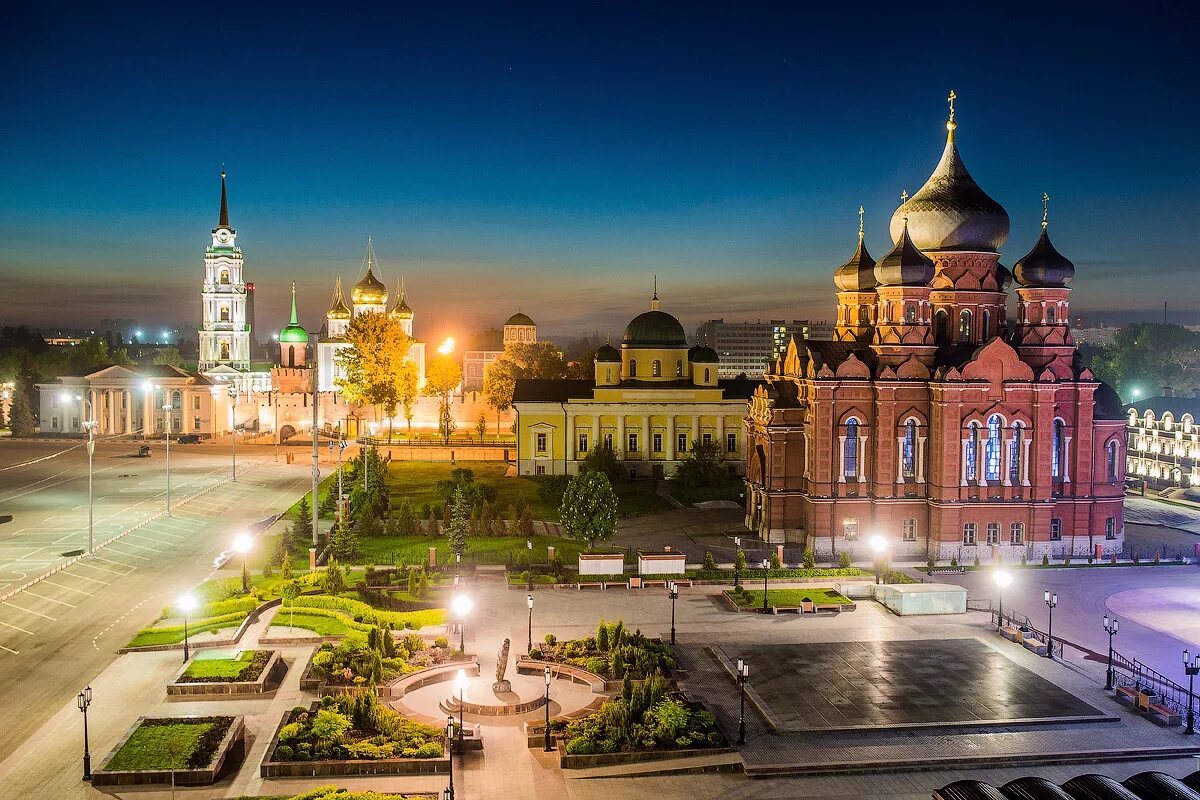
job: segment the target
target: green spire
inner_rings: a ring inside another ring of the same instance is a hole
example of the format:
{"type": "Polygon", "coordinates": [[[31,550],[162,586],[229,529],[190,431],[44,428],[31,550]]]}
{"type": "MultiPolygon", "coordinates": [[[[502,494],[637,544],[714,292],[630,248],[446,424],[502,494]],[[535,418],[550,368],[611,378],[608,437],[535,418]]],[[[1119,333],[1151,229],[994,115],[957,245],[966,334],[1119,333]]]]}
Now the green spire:
{"type": "Polygon", "coordinates": [[[291,316],[289,325],[280,332],[279,341],[289,343],[308,343],[308,335],[304,328],[298,324],[298,320],[296,304],[296,284],[293,280],[291,287],[292,296],[291,299],[291,316]]]}

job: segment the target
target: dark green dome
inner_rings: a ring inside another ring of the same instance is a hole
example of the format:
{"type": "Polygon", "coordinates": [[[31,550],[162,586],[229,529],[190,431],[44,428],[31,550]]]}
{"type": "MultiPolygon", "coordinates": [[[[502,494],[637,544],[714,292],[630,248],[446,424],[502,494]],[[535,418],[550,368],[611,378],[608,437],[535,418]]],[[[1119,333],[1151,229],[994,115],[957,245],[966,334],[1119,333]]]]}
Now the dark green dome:
{"type": "Polygon", "coordinates": [[[645,346],[686,347],[686,335],[680,322],[673,316],[660,310],[651,310],[638,315],[628,325],[624,332],[623,341],[626,346],[637,347],[645,346]]]}
{"type": "Polygon", "coordinates": [[[689,350],[688,359],[693,363],[719,363],[719,357],[715,350],[706,346],[695,346],[689,350]]]}
{"type": "Polygon", "coordinates": [[[534,321],[528,316],[521,312],[518,312],[509,318],[505,324],[507,326],[530,326],[535,325],[534,321]]]}
{"type": "Polygon", "coordinates": [[[280,331],[279,338],[279,342],[290,343],[301,343],[306,344],[309,338],[305,329],[298,325],[289,324],[280,331]]]}
{"type": "Polygon", "coordinates": [[[609,344],[607,343],[597,350],[595,356],[595,361],[607,363],[612,362],[621,362],[621,357],[620,352],[609,344]]]}

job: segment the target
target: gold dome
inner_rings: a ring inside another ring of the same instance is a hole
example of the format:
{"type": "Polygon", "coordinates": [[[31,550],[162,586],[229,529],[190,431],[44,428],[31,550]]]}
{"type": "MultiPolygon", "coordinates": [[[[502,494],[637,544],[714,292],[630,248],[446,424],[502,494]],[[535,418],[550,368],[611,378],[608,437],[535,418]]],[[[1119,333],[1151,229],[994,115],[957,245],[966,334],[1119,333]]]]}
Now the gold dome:
{"type": "Polygon", "coordinates": [[[386,305],[388,298],[388,292],[384,284],[373,275],[372,269],[369,264],[367,273],[352,289],[351,298],[353,305],[386,305]]]}
{"type": "Polygon", "coordinates": [[[351,312],[345,302],[341,282],[340,275],[336,281],[336,285],[334,299],[327,313],[327,319],[349,319],[351,316],[351,312]]]}
{"type": "Polygon", "coordinates": [[[394,316],[401,319],[411,319],[415,316],[413,311],[407,302],[407,291],[402,277],[399,283],[397,295],[398,299],[396,305],[391,309],[390,313],[394,316]]]}

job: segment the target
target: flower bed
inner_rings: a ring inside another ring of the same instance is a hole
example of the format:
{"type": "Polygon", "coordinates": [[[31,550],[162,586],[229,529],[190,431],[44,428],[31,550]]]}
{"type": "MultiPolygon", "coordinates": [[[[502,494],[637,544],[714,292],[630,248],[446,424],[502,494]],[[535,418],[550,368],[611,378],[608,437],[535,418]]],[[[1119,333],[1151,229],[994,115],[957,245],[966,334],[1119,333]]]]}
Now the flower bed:
{"type": "MultiPolygon", "coordinates": [[[[806,600],[810,601],[815,605],[833,605],[844,606],[853,605],[851,600],[835,590],[814,588],[797,588],[795,589],[768,589],[767,594],[767,605],[772,608],[781,607],[791,608],[798,607],[806,600]]],[[[739,608],[750,609],[761,609],[763,605],[763,590],[750,590],[743,587],[739,590],[723,592],[739,608]]]]}
{"type": "MultiPolygon", "coordinates": [[[[609,700],[594,714],[567,723],[561,735],[566,756],[587,756],[619,753],[628,754],[660,753],[674,755],[681,751],[704,750],[724,747],[726,743],[716,724],[716,716],[697,704],[690,704],[667,695],[665,681],[656,675],[639,684],[626,683],[621,697],[609,700]]],[[[586,766],[587,762],[571,764],[564,758],[563,767],[586,766]]]]}
{"type": "Polygon", "coordinates": [[[298,613],[302,608],[305,613],[320,616],[336,615],[341,617],[348,628],[366,631],[378,625],[386,625],[394,630],[423,628],[444,624],[446,620],[446,610],[440,608],[428,610],[401,612],[377,609],[364,602],[348,598],[326,595],[300,595],[290,604],[284,604],[284,611],[294,607],[298,613]]]}
{"type": "Polygon", "coordinates": [[[327,688],[344,688],[366,686],[380,686],[403,675],[450,661],[453,654],[446,637],[438,637],[432,646],[417,634],[408,634],[397,643],[387,632],[374,628],[366,639],[355,634],[336,644],[324,643],[315,651],[302,678],[302,685],[319,687],[314,691],[323,691],[327,688]]]}
{"type": "Polygon", "coordinates": [[[440,729],[410,720],[381,704],[372,692],[354,696],[328,696],[308,708],[296,707],[284,715],[260,769],[261,777],[286,777],[373,774],[431,773],[444,771],[447,765],[444,733],[440,729]]]}
{"type": "Polygon", "coordinates": [[[633,680],[645,679],[656,673],[669,674],[675,667],[676,663],[667,645],[647,638],[638,630],[630,634],[622,622],[608,623],[601,621],[595,636],[584,639],[559,642],[553,635],[548,635],[537,656],[545,660],[579,666],[608,680],[621,680],[627,676],[633,680]]]}
{"type": "Polygon", "coordinates": [[[93,772],[92,785],[97,786],[119,786],[176,783],[180,785],[207,785],[218,780],[225,768],[242,755],[244,746],[244,725],[242,716],[214,716],[177,718],[140,718],[106,759],[102,768],[93,772]]]}
{"type": "Polygon", "coordinates": [[[270,659],[273,651],[263,650],[247,650],[238,653],[232,658],[215,658],[198,656],[189,663],[176,681],[180,683],[249,682],[257,680],[270,659]]]}

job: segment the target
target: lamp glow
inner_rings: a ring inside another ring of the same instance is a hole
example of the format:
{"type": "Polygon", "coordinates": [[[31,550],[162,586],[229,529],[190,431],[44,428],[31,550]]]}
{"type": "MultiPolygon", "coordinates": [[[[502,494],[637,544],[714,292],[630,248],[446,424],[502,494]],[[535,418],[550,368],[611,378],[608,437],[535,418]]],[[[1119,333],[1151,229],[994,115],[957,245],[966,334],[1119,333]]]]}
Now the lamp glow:
{"type": "Polygon", "coordinates": [[[249,535],[242,533],[237,536],[234,541],[233,546],[236,551],[240,553],[245,553],[249,551],[252,543],[249,535]]]}

